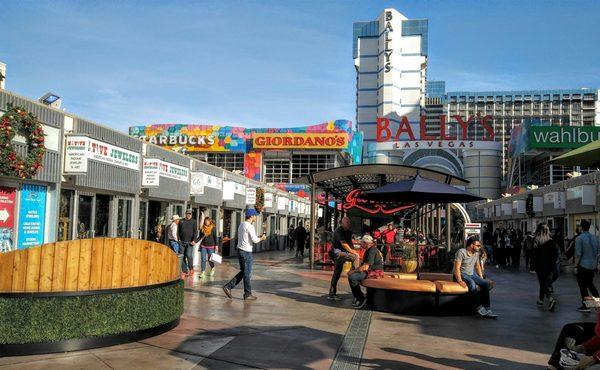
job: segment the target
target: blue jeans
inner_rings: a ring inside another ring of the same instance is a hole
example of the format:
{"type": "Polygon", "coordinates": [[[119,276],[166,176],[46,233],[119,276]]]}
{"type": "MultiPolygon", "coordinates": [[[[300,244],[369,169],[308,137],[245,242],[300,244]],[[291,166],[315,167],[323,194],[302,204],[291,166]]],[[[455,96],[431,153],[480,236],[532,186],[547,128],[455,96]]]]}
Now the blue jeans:
{"type": "Polygon", "coordinates": [[[253,258],[252,253],[238,249],[238,256],[240,267],[240,272],[238,272],[231,281],[224,286],[231,290],[239,284],[242,279],[244,280],[244,298],[249,296],[252,294],[251,285],[251,275],[253,258]]]}
{"type": "Polygon", "coordinates": [[[206,271],[206,263],[208,259],[208,261],[211,268],[214,268],[214,264],[211,260],[210,262],[210,256],[216,251],[212,248],[207,248],[201,247],[201,270],[202,272],[206,271]]]}
{"type": "Polygon", "coordinates": [[[354,298],[360,301],[364,301],[365,297],[360,287],[360,282],[366,279],[369,273],[362,271],[364,272],[354,272],[348,274],[348,279],[354,298]]]}
{"type": "Polygon", "coordinates": [[[479,305],[481,305],[487,309],[491,308],[490,307],[490,294],[489,296],[490,285],[488,281],[480,277],[475,273],[471,275],[461,273],[462,280],[466,283],[470,293],[475,297],[479,305]],[[479,292],[477,287],[479,286],[479,292]]]}
{"type": "Polygon", "coordinates": [[[172,250],[177,254],[179,253],[179,247],[180,249],[179,242],[175,240],[169,240],[169,245],[172,250]]]}
{"type": "Polygon", "coordinates": [[[192,243],[183,242],[182,245],[181,251],[183,254],[183,258],[181,268],[183,273],[187,273],[191,270],[193,269],[193,247],[194,247],[192,243]]]}

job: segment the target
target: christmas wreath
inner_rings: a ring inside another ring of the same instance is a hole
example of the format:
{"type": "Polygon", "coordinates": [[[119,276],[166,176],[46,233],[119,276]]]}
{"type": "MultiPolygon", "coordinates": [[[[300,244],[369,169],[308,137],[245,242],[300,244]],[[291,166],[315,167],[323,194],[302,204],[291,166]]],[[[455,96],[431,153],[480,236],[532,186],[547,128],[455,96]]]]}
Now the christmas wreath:
{"type": "Polygon", "coordinates": [[[45,139],[43,129],[41,124],[37,118],[23,108],[9,105],[7,110],[0,120],[0,175],[24,178],[33,178],[42,167],[41,163],[46,150],[44,143],[45,139]],[[27,144],[27,155],[24,159],[18,155],[12,141],[17,133],[25,136],[27,144]]]}
{"type": "Polygon", "coordinates": [[[263,188],[257,188],[256,195],[255,207],[254,207],[258,212],[262,212],[264,208],[264,192],[263,188]]]}

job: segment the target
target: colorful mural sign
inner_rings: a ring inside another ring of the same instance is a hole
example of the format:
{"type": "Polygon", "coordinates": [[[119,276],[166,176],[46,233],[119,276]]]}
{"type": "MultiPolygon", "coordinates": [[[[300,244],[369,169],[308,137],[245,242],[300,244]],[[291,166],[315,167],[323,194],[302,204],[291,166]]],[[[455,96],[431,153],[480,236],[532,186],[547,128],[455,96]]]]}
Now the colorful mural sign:
{"type": "Polygon", "coordinates": [[[348,153],[354,163],[360,163],[362,152],[362,133],[352,131],[352,122],[345,120],[336,120],[320,124],[303,127],[287,128],[251,128],[209,125],[162,124],[145,126],[134,126],[129,128],[129,135],[186,154],[214,152],[233,152],[244,153],[244,176],[259,181],[262,161],[262,150],[282,149],[338,149],[348,153]],[[267,138],[271,138],[271,142],[267,143],[267,138]]]}

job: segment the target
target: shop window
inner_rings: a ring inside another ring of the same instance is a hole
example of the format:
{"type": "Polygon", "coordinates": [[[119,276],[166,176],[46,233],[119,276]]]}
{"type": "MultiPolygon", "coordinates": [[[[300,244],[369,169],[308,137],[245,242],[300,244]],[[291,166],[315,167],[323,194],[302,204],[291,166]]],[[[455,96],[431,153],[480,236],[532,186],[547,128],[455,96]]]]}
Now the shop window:
{"type": "Polygon", "coordinates": [[[130,237],[131,221],[131,216],[132,200],[126,199],[118,199],[117,220],[117,237],[130,237]]]}
{"type": "Polygon", "coordinates": [[[77,230],[77,238],[81,239],[93,237],[91,232],[92,220],[92,208],[93,196],[79,196],[78,207],[77,230]]]}
{"type": "Polygon", "coordinates": [[[265,182],[270,183],[290,183],[290,164],[289,160],[264,160],[265,166],[265,182]]]}
{"type": "Polygon", "coordinates": [[[104,237],[109,236],[109,223],[110,195],[102,195],[98,194],[100,195],[96,195],[95,220],[94,237],[104,237]]]}
{"type": "Polygon", "coordinates": [[[164,234],[164,230],[167,224],[167,215],[168,205],[166,202],[152,201],[148,201],[148,219],[147,223],[148,227],[147,234],[147,240],[150,240],[160,242],[164,242],[165,237],[164,234]]]}
{"type": "Polygon", "coordinates": [[[206,162],[213,165],[224,169],[230,171],[244,171],[244,153],[206,153],[206,162]]]}
{"type": "Polygon", "coordinates": [[[146,220],[148,204],[147,202],[140,202],[139,206],[138,225],[138,238],[141,239],[145,239],[147,236],[147,225],[146,220]]]}
{"type": "Polygon", "coordinates": [[[335,166],[335,155],[331,154],[294,154],[292,157],[292,179],[294,179],[320,171],[332,168],[335,166]]]}
{"type": "Polygon", "coordinates": [[[72,236],[72,226],[74,203],[74,190],[66,190],[62,189],[60,196],[58,231],[58,241],[64,241],[73,239],[72,236]]]}

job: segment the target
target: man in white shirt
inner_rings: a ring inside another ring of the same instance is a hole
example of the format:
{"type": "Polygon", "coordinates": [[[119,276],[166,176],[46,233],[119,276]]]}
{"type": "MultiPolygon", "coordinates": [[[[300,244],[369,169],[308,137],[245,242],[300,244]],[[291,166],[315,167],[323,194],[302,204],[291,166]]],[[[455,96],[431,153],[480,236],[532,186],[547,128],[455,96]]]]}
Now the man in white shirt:
{"type": "Polygon", "coordinates": [[[237,249],[240,266],[240,272],[228,283],[223,287],[223,291],[229,299],[232,299],[231,290],[237,286],[242,279],[244,280],[244,300],[257,300],[256,296],[252,295],[251,284],[250,279],[251,279],[253,243],[257,243],[266,239],[264,234],[259,237],[256,234],[253,224],[256,220],[257,216],[260,213],[253,209],[248,209],[246,212],[246,220],[239,225],[237,236],[237,249]]]}

